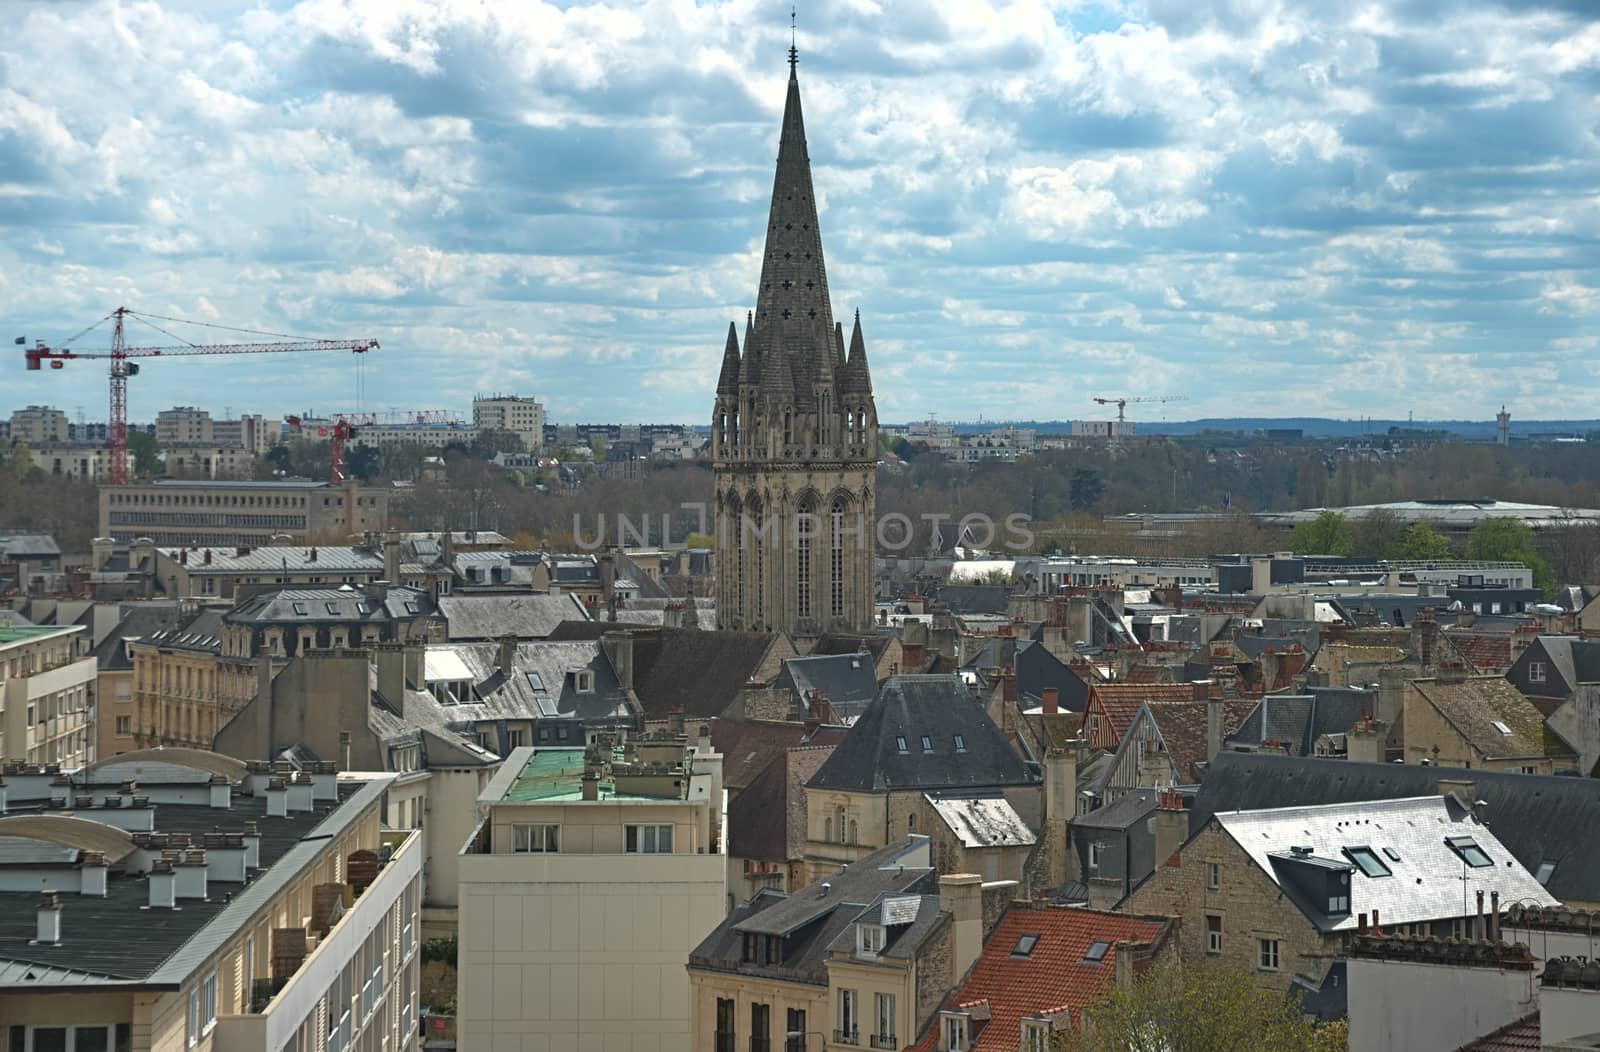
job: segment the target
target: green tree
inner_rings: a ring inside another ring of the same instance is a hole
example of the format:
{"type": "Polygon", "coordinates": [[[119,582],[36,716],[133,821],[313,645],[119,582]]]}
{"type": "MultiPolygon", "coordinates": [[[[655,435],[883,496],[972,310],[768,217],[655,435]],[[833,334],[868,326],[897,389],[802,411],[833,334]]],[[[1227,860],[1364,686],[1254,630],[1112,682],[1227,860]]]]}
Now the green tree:
{"type": "Polygon", "coordinates": [[[1113,988],[1109,994],[1085,1010],[1085,1024],[1080,1028],[1059,1032],[1054,1038],[1055,1052],[1233,1052],[1243,1048],[1255,1052],[1344,1052],[1349,1037],[1346,1022],[1319,1025],[1303,1018],[1296,1000],[1257,984],[1245,968],[1220,962],[1181,964],[1173,957],[1127,986],[1113,988]]]}
{"type": "Polygon", "coordinates": [[[291,454],[287,445],[277,445],[268,449],[264,458],[270,466],[273,472],[287,474],[291,467],[291,454]]]}
{"type": "Polygon", "coordinates": [[[1349,524],[1342,514],[1331,511],[1323,511],[1314,520],[1295,525],[1290,531],[1288,541],[1290,549],[1298,554],[1331,555],[1343,556],[1351,553],[1351,532],[1349,524]]]}
{"type": "Polygon", "coordinates": [[[145,431],[130,429],[127,435],[127,443],[129,451],[133,458],[133,468],[136,475],[143,476],[151,475],[159,471],[160,463],[157,456],[158,448],[155,436],[145,431]]]}
{"type": "Polygon", "coordinates": [[[1399,517],[1389,510],[1379,508],[1351,522],[1350,537],[1350,554],[1384,560],[1397,559],[1402,551],[1405,528],[1399,517]]]}
{"type": "Polygon", "coordinates": [[[383,469],[383,458],[379,450],[360,442],[347,452],[346,463],[348,474],[369,483],[381,474],[383,469]]]}
{"type": "Polygon", "coordinates": [[[1104,485],[1098,473],[1091,469],[1079,469],[1072,474],[1069,486],[1069,503],[1072,510],[1083,511],[1093,508],[1100,500],[1104,490],[1104,485]]]}
{"type": "Polygon", "coordinates": [[[1472,560],[1520,562],[1533,571],[1534,585],[1547,595],[1552,594],[1556,583],[1550,565],[1534,550],[1532,529],[1520,521],[1504,517],[1493,517],[1484,520],[1469,533],[1466,548],[1467,558],[1472,560]]]}
{"type": "Polygon", "coordinates": [[[1401,547],[1401,558],[1408,561],[1437,561],[1453,559],[1456,553],[1449,540],[1437,531],[1428,522],[1417,522],[1406,529],[1401,547]]]}

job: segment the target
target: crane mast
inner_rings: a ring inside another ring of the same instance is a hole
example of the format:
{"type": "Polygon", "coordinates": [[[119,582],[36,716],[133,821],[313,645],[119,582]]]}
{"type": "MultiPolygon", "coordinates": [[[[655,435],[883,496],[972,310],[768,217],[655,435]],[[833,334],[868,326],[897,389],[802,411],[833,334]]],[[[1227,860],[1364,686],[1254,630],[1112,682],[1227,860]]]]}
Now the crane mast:
{"type": "Polygon", "coordinates": [[[38,341],[24,352],[27,370],[39,370],[47,360],[53,370],[62,368],[68,359],[109,359],[108,484],[124,486],[129,480],[127,410],[127,380],[140,372],[135,358],[347,350],[360,355],[380,347],[377,339],[303,339],[147,314],[120,307],[105,318],[57,348],[38,341]],[[201,344],[182,342],[167,346],[131,347],[127,342],[125,322],[129,318],[140,320],[171,337],[150,319],[179,322],[232,331],[282,337],[274,341],[201,344]],[[109,319],[113,324],[110,350],[106,352],[77,351],[66,346],[109,319]]]}

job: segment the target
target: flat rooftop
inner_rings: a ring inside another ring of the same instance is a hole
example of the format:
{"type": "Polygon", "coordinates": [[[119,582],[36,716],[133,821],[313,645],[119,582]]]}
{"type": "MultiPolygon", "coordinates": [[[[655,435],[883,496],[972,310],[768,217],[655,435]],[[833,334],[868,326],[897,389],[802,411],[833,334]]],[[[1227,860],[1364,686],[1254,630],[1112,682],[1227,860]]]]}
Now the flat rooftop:
{"type": "Polygon", "coordinates": [[[55,626],[19,625],[0,621],[0,645],[22,642],[68,632],[75,630],[79,626],[55,626]]]}
{"type": "MultiPolygon", "coordinates": [[[[480,799],[490,802],[522,803],[545,802],[569,802],[582,800],[582,777],[585,765],[585,749],[581,748],[535,748],[519,768],[508,762],[480,799]],[[507,772],[514,772],[506,781],[507,772]]],[[[599,801],[682,802],[685,796],[667,797],[618,791],[609,767],[602,774],[598,789],[599,801]]],[[[624,751],[619,748],[613,751],[613,765],[625,765],[624,751]]],[[[686,770],[683,781],[686,787],[690,777],[686,770]]]]}
{"type": "MultiPolygon", "coordinates": [[[[266,816],[266,798],[246,795],[236,786],[229,810],[186,804],[156,804],[156,833],[189,833],[197,844],[202,833],[242,833],[246,821],[255,821],[260,837],[260,867],[246,883],[210,879],[206,899],[178,899],[177,909],[150,910],[147,878],[111,867],[104,898],[63,892],[60,944],[34,945],[39,891],[0,891],[0,989],[36,986],[43,992],[65,985],[82,986],[129,984],[176,985],[195,962],[180,952],[247,891],[269,897],[278,883],[286,885],[300,867],[294,860],[275,873],[274,867],[302,843],[313,842],[320,851],[327,834],[312,835],[341,807],[357,796],[373,800],[390,779],[367,781],[343,778],[338,782],[339,804],[323,800],[311,811],[294,811],[283,817],[266,816]]],[[[32,813],[28,807],[12,807],[7,816],[32,813]]],[[[201,960],[212,951],[196,944],[201,960]]]]}

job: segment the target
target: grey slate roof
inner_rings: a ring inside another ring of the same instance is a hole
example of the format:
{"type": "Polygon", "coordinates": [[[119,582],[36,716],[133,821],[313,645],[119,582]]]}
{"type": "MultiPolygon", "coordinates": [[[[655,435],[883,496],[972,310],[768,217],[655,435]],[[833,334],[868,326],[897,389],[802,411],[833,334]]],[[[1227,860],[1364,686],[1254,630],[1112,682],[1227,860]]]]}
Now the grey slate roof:
{"type": "Polygon", "coordinates": [[[1266,741],[1283,743],[1293,755],[1311,755],[1316,741],[1321,735],[1346,734],[1364,712],[1371,716],[1376,710],[1373,692],[1359,688],[1310,688],[1304,695],[1274,694],[1264,696],[1237,730],[1226,739],[1230,748],[1260,748],[1266,741]]]}
{"type": "Polygon", "coordinates": [[[446,636],[449,641],[491,641],[507,635],[525,639],[540,639],[549,635],[562,620],[587,620],[588,614],[582,603],[572,594],[522,592],[507,594],[480,594],[466,593],[441,596],[437,605],[445,619],[447,628],[446,636]]]}
{"type": "Polygon", "coordinates": [[[1473,781],[1476,795],[1488,805],[1480,810],[1487,825],[1525,868],[1535,873],[1542,862],[1557,861],[1546,887],[1557,899],[1600,902],[1600,838],[1592,832],[1600,826],[1600,780],[1399,764],[1366,764],[1334,759],[1300,758],[1224,751],[1213,761],[1191,811],[1191,831],[1200,829],[1215,811],[1382,800],[1435,793],[1440,779],[1473,781]]]}
{"type": "Polygon", "coordinates": [[[789,658],[784,661],[772,686],[790,689],[795,714],[803,716],[807,710],[806,702],[812,690],[820,690],[831,704],[836,715],[845,720],[855,719],[877,698],[878,689],[873,658],[870,654],[858,652],[850,654],[805,656],[789,658]]]}
{"type": "Polygon", "coordinates": [[[927,841],[925,837],[908,835],[844,867],[841,871],[766,908],[758,916],[733,925],[740,932],[775,934],[790,934],[846,903],[864,908],[884,892],[908,891],[931,878],[932,868],[900,865],[900,858],[927,841]]]}
{"type": "Polygon", "coordinates": [[[858,792],[886,792],[891,790],[983,788],[1035,784],[1041,777],[1029,769],[981,705],[974,700],[958,675],[893,676],[885,685],[878,699],[865,710],[811,782],[809,787],[858,792]]]}
{"type": "Polygon", "coordinates": [[[220,653],[220,638],[225,610],[218,607],[204,607],[186,618],[175,623],[170,623],[144,637],[141,641],[167,649],[220,653]]]}
{"type": "Polygon", "coordinates": [[[8,535],[0,535],[0,557],[11,559],[49,558],[60,556],[61,550],[54,538],[46,534],[17,533],[8,535]]]}
{"type": "Polygon", "coordinates": [[[176,618],[177,606],[175,602],[154,600],[146,602],[125,604],[121,609],[123,619],[91,650],[100,671],[132,670],[133,663],[127,652],[126,641],[142,638],[171,623],[176,618]]]}
{"type": "Polygon", "coordinates": [[[1214,819],[1321,931],[1354,931],[1362,914],[1380,914],[1385,924],[1408,924],[1470,915],[1476,908],[1472,891],[1497,892],[1503,902],[1533,902],[1547,906],[1559,904],[1522,865],[1512,864],[1511,852],[1468,812],[1437,794],[1420,797],[1215,813],[1214,819]],[[1316,865],[1351,872],[1349,910],[1329,916],[1324,884],[1316,885],[1317,895],[1305,894],[1292,875],[1300,866],[1316,865]],[[1469,869],[1448,840],[1469,837],[1493,864],[1469,869]],[[1348,850],[1368,847],[1388,873],[1369,877],[1353,864],[1348,850]],[[1296,858],[1293,849],[1309,849],[1309,857],[1296,858]]]}
{"type": "Polygon", "coordinates": [[[334,573],[364,573],[381,576],[384,570],[383,557],[379,554],[349,546],[264,546],[248,548],[242,556],[235,547],[162,548],[160,552],[175,562],[186,552],[185,571],[191,575],[261,574],[281,571],[286,566],[295,572],[318,570],[334,573]],[[206,563],[207,552],[212,560],[206,563]]]}
{"type": "Polygon", "coordinates": [[[224,614],[223,621],[229,624],[311,624],[321,622],[354,623],[371,623],[412,620],[429,615],[434,607],[429,593],[415,588],[391,584],[380,598],[353,585],[338,586],[297,586],[261,592],[249,597],[224,614]]]}
{"type": "Polygon", "coordinates": [[[499,668],[499,645],[491,643],[452,644],[429,647],[429,653],[447,651],[460,659],[472,675],[473,691],[479,702],[457,705],[440,705],[429,692],[424,698],[408,698],[419,705],[418,715],[430,704],[438,709],[437,715],[419,722],[440,726],[467,721],[573,718],[597,727],[632,722],[627,696],[599,642],[556,642],[540,640],[517,644],[510,675],[499,668]],[[578,692],[569,671],[589,668],[594,674],[594,690],[578,692]]]}

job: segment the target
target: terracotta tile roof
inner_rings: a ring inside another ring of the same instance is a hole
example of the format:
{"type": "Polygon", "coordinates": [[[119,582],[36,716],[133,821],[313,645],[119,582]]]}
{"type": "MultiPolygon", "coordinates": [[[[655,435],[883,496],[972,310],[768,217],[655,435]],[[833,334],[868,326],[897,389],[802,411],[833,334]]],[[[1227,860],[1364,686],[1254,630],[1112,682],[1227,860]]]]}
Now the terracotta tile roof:
{"type": "Polygon", "coordinates": [[[1411,654],[1405,647],[1389,645],[1352,645],[1341,642],[1331,642],[1319,648],[1310,665],[1316,670],[1329,672],[1342,671],[1346,666],[1403,663],[1411,654]]]}
{"type": "MultiPolygon", "coordinates": [[[[1157,946],[1166,939],[1168,921],[1072,907],[1011,907],[986,941],[983,952],[962,987],[944,1001],[947,1008],[988,1001],[989,1022],[978,1024],[971,1045],[972,1052],[1015,1052],[1019,1045],[1022,1019],[1041,1013],[1070,1009],[1076,1028],[1083,1009],[1100,999],[1110,989],[1115,973],[1115,944],[1125,941],[1157,946]],[[1091,946],[1100,939],[1112,944],[1098,964],[1084,960],[1091,946]],[[1024,957],[1012,955],[1023,935],[1038,936],[1030,954],[1024,957]]],[[[936,1022],[913,1048],[918,1052],[933,1052],[938,1048],[939,1028],[936,1022]]],[[[1136,967],[1146,971],[1151,956],[1147,952],[1136,967]]]]}
{"type": "Polygon", "coordinates": [[[1487,758],[1503,758],[1571,755],[1571,748],[1546,729],[1542,713],[1509,682],[1497,675],[1477,675],[1453,682],[1435,678],[1413,680],[1414,689],[1443,716],[1457,732],[1487,758]]]}
{"type": "MultiPolygon", "coordinates": [[[[1200,782],[1196,765],[1206,759],[1206,735],[1208,702],[1191,702],[1183,704],[1151,705],[1150,710],[1166,746],[1168,755],[1177,769],[1179,778],[1188,785],[1200,782]]],[[[1236,731],[1255,709],[1256,701],[1228,701],[1224,703],[1224,739],[1236,731]]]]}
{"type": "Polygon", "coordinates": [[[1475,669],[1485,672],[1503,672],[1512,665],[1510,636],[1498,634],[1471,634],[1446,631],[1445,635],[1461,654],[1475,669]]]}
{"type": "Polygon", "coordinates": [[[1145,685],[1171,683],[1171,666],[1141,664],[1133,666],[1128,670],[1124,682],[1131,684],[1141,684],[1145,685]]]}
{"type": "Polygon", "coordinates": [[[1537,1052],[1542,1048],[1540,1016],[1537,1011],[1461,1048],[1456,1052],[1537,1052]]]}
{"type": "MultiPolygon", "coordinates": [[[[1195,698],[1195,686],[1189,683],[1148,684],[1138,683],[1102,683],[1091,686],[1090,703],[1097,696],[1119,743],[1136,716],[1141,705],[1148,702],[1152,705],[1193,702],[1195,698]]],[[[1086,705],[1086,713],[1090,706],[1086,705]]]]}

